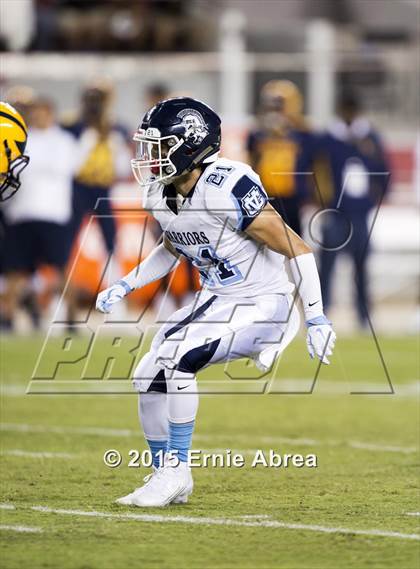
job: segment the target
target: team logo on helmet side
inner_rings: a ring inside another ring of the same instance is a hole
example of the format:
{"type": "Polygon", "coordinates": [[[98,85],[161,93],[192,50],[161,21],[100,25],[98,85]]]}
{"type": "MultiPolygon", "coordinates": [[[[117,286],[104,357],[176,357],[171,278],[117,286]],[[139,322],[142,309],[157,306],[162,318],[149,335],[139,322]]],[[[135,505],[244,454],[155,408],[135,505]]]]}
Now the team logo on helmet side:
{"type": "Polygon", "coordinates": [[[185,129],[185,138],[189,141],[198,146],[204,139],[209,133],[207,126],[203,117],[199,112],[194,109],[184,109],[177,114],[177,117],[180,118],[185,129]]]}

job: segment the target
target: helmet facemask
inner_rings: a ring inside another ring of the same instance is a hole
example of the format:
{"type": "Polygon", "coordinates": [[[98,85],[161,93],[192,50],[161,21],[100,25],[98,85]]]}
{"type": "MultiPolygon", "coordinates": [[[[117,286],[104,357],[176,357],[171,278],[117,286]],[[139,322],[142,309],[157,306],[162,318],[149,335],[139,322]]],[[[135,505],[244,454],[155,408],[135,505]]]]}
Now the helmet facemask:
{"type": "Polygon", "coordinates": [[[171,158],[174,153],[185,141],[181,138],[175,135],[170,135],[161,137],[158,129],[150,128],[146,130],[140,128],[134,135],[133,139],[136,143],[136,157],[130,161],[134,175],[139,185],[143,187],[155,182],[159,182],[166,183],[175,176],[179,176],[183,172],[178,172],[176,167],[171,158]]]}
{"type": "Polygon", "coordinates": [[[21,185],[20,176],[21,173],[26,167],[29,162],[29,157],[25,155],[22,155],[10,161],[11,152],[5,140],[6,157],[9,162],[7,172],[0,174],[0,202],[4,202],[13,196],[17,192],[21,185]]]}

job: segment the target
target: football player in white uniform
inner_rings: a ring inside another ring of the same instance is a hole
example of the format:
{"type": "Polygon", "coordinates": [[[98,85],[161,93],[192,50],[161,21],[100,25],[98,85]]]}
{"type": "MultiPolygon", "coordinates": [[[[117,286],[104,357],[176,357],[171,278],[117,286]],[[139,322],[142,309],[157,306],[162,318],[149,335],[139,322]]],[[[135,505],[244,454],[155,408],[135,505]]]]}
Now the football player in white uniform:
{"type": "Polygon", "coordinates": [[[246,357],[252,357],[260,369],[268,370],[278,355],[294,337],[299,327],[299,314],[295,306],[293,294],[295,287],[288,279],[284,264],[287,258],[302,302],[307,329],[307,344],[310,356],[328,365],[335,341],[335,334],[323,311],[319,279],[314,257],[309,246],[287,226],[271,206],[257,174],[246,164],[219,157],[221,132],[219,116],[205,104],[192,98],[180,97],[161,102],[148,111],[134,137],[138,145],[136,157],[132,162],[133,171],[144,192],[143,206],[157,219],[164,233],[163,243],[126,276],[98,295],[96,307],[103,312],[110,312],[113,305],[132,291],[164,276],[174,269],[180,256],[188,257],[200,272],[202,287],[192,303],[176,312],[155,336],[150,351],[143,357],[134,373],[134,384],[139,393],[139,414],[144,433],[154,459],[154,470],[144,485],[118,500],[120,504],[147,507],[186,502],[192,491],[193,483],[188,458],[198,406],[197,372],[210,364],[246,357]]]}

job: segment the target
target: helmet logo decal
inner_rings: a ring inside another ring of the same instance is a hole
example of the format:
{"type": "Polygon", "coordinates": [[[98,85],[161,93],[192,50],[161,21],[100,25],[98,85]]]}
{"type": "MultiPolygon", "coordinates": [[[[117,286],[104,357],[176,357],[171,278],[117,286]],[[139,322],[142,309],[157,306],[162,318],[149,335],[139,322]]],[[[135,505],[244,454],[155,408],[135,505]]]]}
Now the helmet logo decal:
{"type": "Polygon", "coordinates": [[[207,126],[203,117],[199,112],[194,109],[184,109],[177,114],[177,117],[182,119],[182,124],[185,129],[185,138],[190,141],[195,145],[199,145],[209,133],[207,126]]]}

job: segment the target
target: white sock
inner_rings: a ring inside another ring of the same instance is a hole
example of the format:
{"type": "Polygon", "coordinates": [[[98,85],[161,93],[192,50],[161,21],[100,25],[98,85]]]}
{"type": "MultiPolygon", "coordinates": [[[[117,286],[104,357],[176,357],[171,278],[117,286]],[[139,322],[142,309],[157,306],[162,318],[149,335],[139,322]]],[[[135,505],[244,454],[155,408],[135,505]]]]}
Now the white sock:
{"type": "Polygon", "coordinates": [[[158,469],[161,464],[168,445],[169,431],[168,415],[167,394],[158,392],[142,393],[139,397],[139,414],[140,422],[143,428],[145,438],[152,454],[153,462],[154,466],[158,469]]]}

